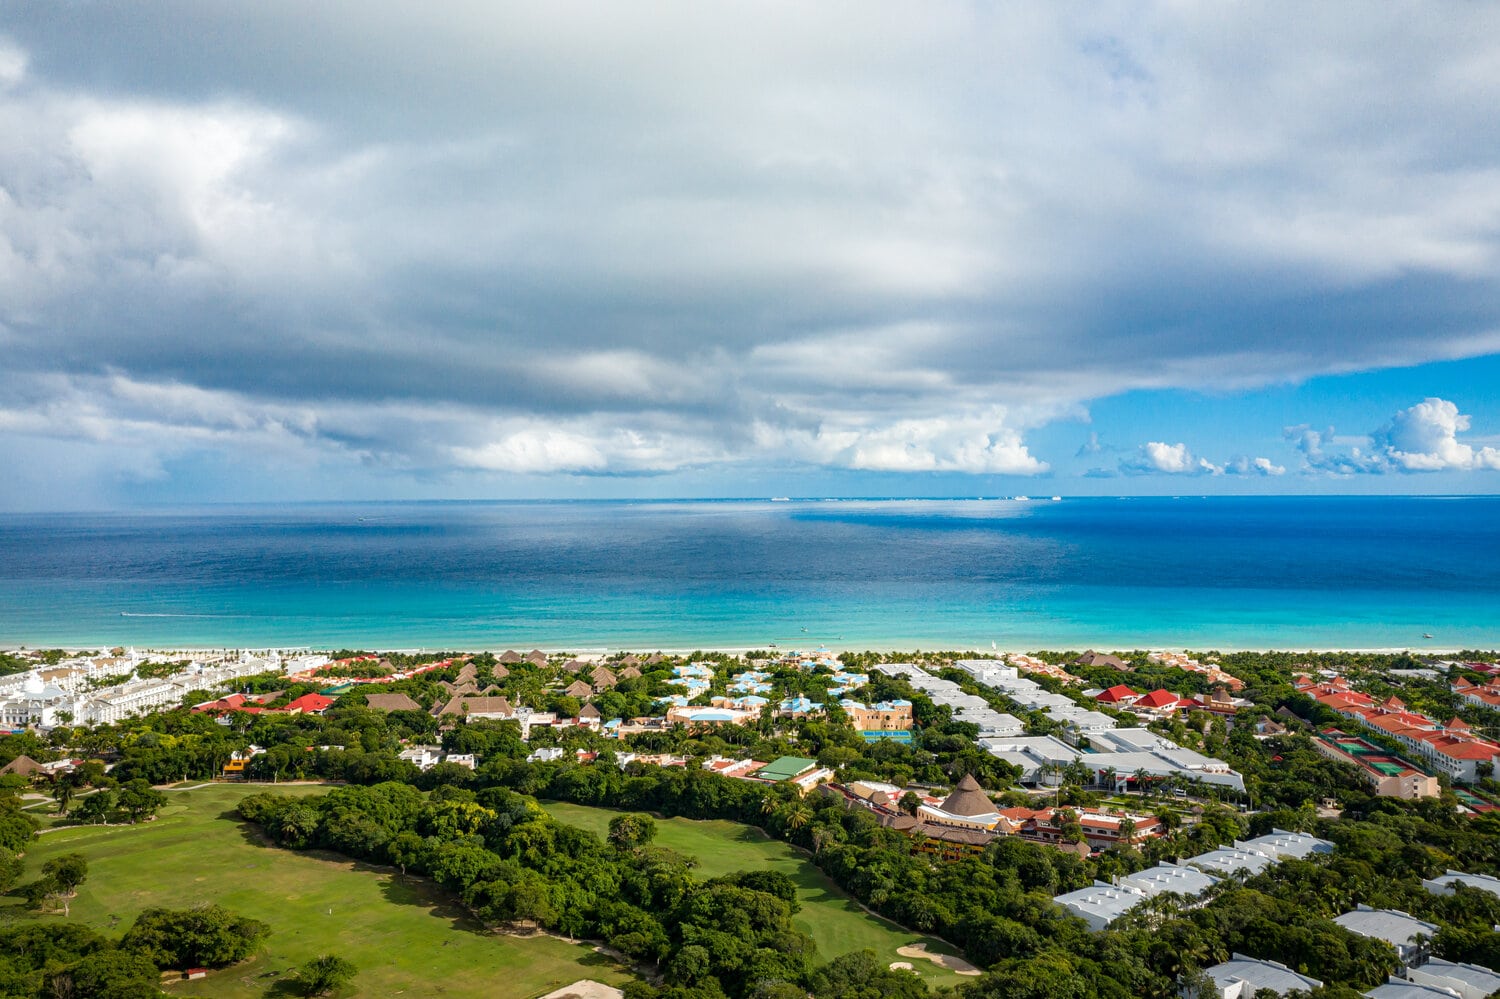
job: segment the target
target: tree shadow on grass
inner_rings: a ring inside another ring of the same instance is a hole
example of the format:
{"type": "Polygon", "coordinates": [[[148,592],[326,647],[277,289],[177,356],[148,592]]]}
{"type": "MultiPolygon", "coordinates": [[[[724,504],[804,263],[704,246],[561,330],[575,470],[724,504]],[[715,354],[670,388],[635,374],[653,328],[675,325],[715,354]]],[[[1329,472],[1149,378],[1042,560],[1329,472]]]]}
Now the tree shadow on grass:
{"type": "Polygon", "coordinates": [[[288,975],[275,981],[264,993],[265,999],[292,999],[292,997],[299,997],[305,994],[300,987],[299,983],[292,976],[288,975]]]}
{"type": "Polygon", "coordinates": [[[260,825],[244,819],[235,809],[231,808],[218,814],[215,818],[233,825],[243,840],[250,845],[263,848],[279,848],[260,825]]]}
{"type": "Polygon", "coordinates": [[[387,868],[355,861],[354,870],[384,874],[379,886],[383,898],[390,903],[426,909],[429,915],[449,921],[452,929],[479,935],[487,934],[488,930],[441,887],[432,882],[414,875],[402,875],[387,868]]]}

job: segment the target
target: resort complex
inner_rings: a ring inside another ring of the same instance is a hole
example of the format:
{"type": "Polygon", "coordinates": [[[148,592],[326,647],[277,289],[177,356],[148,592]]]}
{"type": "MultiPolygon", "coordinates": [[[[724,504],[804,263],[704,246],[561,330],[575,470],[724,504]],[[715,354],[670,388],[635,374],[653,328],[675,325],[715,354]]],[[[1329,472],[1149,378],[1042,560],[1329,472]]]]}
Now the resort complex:
{"type": "MultiPolygon", "coordinates": [[[[1490,663],[1331,656],[1287,667],[1278,656],[1151,653],[840,655],[821,649],[687,654],[233,651],[6,652],[0,773],[24,794],[15,812],[23,843],[40,815],[58,826],[145,822],[181,786],[239,789],[238,813],[288,849],[318,848],[426,875],[484,926],[548,929],[603,941],[627,961],[610,974],[666,989],[696,951],[662,921],[700,918],[650,900],[673,855],[647,849],[656,825],[692,841],[720,822],[731,844],[753,834],[804,848],[799,860],[836,891],[965,955],[938,955],[986,983],[1041,972],[1043,955],[1112,979],[1095,955],[1126,939],[1145,956],[1129,959],[1143,995],[1257,997],[1355,985],[1365,997],[1488,996],[1500,979],[1487,944],[1500,922],[1500,862],[1491,815],[1500,811],[1490,663]],[[622,902],[590,901],[590,865],[619,865],[622,902]],[[1213,945],[1170,961],[1154,942],[1163,934],[1195,934],[1213,945]],[[517,885],[535,885],[574,900],[562,908],[517,885]],[[562,830],[569,820],[593,822],[603,840],[562,830]],[[661,925],[660,937],[621,927],[661,925]]],[[[761,874],[691,875],[680,890],[705,893],[696,905],[730,904],[723,892],[799,892],[761,874]]],[[[903,944],[860,972],[928,988],[903,944]]],[[[781,969],[780,977],[818,995],[814,970],[781,969]]],[[[182,968],[185,982],[223,982],[218,966],[182,968]]],[[[44,914],[60,897],[33,889],[44,914]]],[[[735,907],[772,905],[738,894],[735,907]]],[[[721,984],[746,967],[726,964],[721,984]]]]}

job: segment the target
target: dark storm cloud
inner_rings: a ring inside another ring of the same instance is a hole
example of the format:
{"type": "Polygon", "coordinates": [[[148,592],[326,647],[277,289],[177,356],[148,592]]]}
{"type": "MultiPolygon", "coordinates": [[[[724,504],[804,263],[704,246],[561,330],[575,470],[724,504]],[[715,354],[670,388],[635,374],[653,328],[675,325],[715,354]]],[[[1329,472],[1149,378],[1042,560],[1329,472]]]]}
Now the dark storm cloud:
{"type": "MultiPolygon", "coordinates": [[[[11,400],[0,419],[9,434],[116,443],[155,456],[188,447],[359,460],[395,470],[636,473],[753,459],[891,471],[1044,472],[1024,433],[1099,397],[1139,387],[1236,387],[1500,350],[1500,152],[1490,116],[1500,101],[1500,14],[1487,8],[1314,10],[1293,6],[983,10],[870,4],[717,8],[696,4],[616,6],[199,3],[9,5],[0,20],[0,349],[11,400]]],[[[1220,467],[1165,451],[1132,459],[1129,471],[1220,467]]],[[[1248,457],[1224,470],[1266,474],[1248,457]]]]}

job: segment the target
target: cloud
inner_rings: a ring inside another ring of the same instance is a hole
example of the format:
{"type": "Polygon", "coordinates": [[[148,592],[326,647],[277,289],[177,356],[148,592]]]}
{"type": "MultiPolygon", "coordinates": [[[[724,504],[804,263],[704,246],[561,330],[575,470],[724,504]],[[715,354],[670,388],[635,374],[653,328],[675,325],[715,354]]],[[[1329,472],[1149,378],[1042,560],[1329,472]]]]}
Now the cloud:
{"type": "MultiPolygon", "coordinates": [[[[1477,4],[1438,20],[1398,7],[1361,17],[1273,4],[1204,12],[1171,4],[1085,10],[773,4],[755,12],[678,2],[618,12],[568,2],[520,8],[462,1],[434,13],[401,3],[207,5],[172,0],[147,6],[94,5],[86,18],[43,4],[0,10],[0,364],[11,403],[0,456],[30,454],[36,439],[126,441],[157,462],[199,447],[225,460],[350,462],[402,476],[625,475],[759,465],[883,473],[1048,474],[1034,431],[1102,396],[1159,388],[1236,389],[1500,350],[1500,158],[1486,112],[1500,102],[1500,13],[1477,4]],[[44,401],[59,386],[83,408],[70,413],[44,401]]],[[[1317,443],[1352,466],[1460,468],[1462,452],[1415,439],[1418,419],[1360,453],[1317,443]]],[[[1121,463],[1137,474],[1212,474],[1218,466],[1161,442],[1121,463]]],[[[1276,475],[1270,459],[1235,458],[1224,474],[1276,475]]],[[[1109,451],[1094,437],[1079,456],[1109,451]]]]}
{"type": "MultiPolygon", "coordinates": [[[[1127,475],[1218,476],[1222,475],[1256,477],[1271,477],[1283,475],[1286,468],[1265,457],[1236,456],[1221,464],[1216,464],[1195,454],[1183,443],[1147,442],[1133,455],[1119,461],[1118,471],[1127,475]]],[[[1102,477],[1092,473],[1104,470],[1096,469],[1087,474],[1091,477],[1102,477]]]]}
{"type": "Polygon", "coordinates": [[[1457,434],[1471,428],[1470,417],[1461,413],[1454,402],[1430,396],[1421,402],[1399,411],[1384,425],[1345,450],[1328,450],[1327,444],[1334,434],[1332,427],[1320,432],[1305,426],[1288,427],[1285,433],[1303,455],[1304,471],[1342,475],[1491,470],[1500,470],[1500,449],[1488,446],[1476,448],[1459,440],[1457,434]]]}
{"type": "Polygon", "coordinates": [[[0,88],[8,88],[19,84],[25,77],[28,59],[25,52],[0,35],[0,88]]]}
{"type": "Polygon", "coordinates": [[[1500,451],[1490,446],[1477,450],[1457,440],[1457,432],[1470,430],[1470,417],[1460,414],[1455,403],[1437,398],[1430,398],[1395,414],[1390,422],[1372,435],[1372,445],[1383,458],[1402,471],[1425,472],[1450,470],[1467,471],[1477,469],[1500,470],[1500,451]]]}
{"type": "Polygon", "coordinates": [[[1075,454],[1076,458],[1081,458],[1102,453],[1113,449],[1101,443],[1100,436],[1096,431],[1091,431],[1087,441],[1081,445],[1075,454]]]}
{"type": "Polygon", "coordinates": [[[1136,455],[1121,460],[1119,467],[1121,472],[1132,475],[1160,474],[1173,475],[1218,475],[1224,473],[1224,469],[1192,454],[1184,443],[1170,444],[1162,442],[1148,442],[1140,447],[1136,455]]]}
{"type": "Polygon", "coordinates": [[[1256,457],[1236,456],[1224,464],[1223,468],[1224,474],[1258,477],[1274,477],[1284,475],[1286,471],[1285,467],[1276,464],[1266,457],[1256,457]]]}

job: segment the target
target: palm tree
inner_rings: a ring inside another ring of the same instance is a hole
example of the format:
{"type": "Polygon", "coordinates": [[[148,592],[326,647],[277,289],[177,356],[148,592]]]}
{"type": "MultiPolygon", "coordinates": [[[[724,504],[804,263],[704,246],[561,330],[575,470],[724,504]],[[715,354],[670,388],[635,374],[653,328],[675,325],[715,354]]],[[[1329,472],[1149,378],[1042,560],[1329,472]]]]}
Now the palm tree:
{"type": "Polygon", "coordinates": [[[76,785],[72,774],[62,774],[54,781],[53,796],[58,806],[59,815],[65,815],[71,802],[75,798],[76,785]]]}

